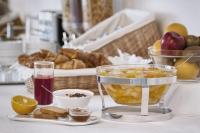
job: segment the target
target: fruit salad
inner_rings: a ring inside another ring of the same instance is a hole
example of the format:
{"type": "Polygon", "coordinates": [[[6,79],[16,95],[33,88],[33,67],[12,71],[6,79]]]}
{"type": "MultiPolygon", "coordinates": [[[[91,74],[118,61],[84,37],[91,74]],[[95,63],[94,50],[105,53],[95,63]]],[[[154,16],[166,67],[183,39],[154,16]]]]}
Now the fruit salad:
{"type": "MultiPolygon", "coordinates": [[[[132,68],[128,67],[129,68],[124,68],[114,69],[116,68],[111,69],[107,69],[103,70],[103,69],[99,72],[101,76],[109,78],[110,77],[119,78],[123,79],[126,78],[130,79],[131,78],[157,78],[173,76],[175,75],[175,73],[171,71],[167,71],[163,69],[155,67],[136,67],[132,68]]],[[[106,91],[116,103],[126,105],[139,105],[141,104],[142,94],[142,86],[140,85],[120,84],[102,84],[106,91]]],[[[153,85],[148,88],[150,89],[149,96],[149,105],[155,104],[159,102],[161,98],[168,90],[170,86],[170,84],[165,84],[161,85],[153,85]]]]}

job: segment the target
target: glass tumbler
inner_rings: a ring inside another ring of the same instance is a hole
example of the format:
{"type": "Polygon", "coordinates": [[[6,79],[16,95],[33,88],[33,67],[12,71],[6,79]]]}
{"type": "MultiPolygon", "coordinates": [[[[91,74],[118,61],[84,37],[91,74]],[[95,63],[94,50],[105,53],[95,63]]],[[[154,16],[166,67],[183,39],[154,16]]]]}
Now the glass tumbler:
{"type": "Polygon", "coordinates": [[[52,95],[54,84],[54,62],[44,61],[38,61],[34,62],[34,96],[36,100],[37,100],[39,105],[47,105],[52,104],[53,100],[53,95],[52,95]]]}

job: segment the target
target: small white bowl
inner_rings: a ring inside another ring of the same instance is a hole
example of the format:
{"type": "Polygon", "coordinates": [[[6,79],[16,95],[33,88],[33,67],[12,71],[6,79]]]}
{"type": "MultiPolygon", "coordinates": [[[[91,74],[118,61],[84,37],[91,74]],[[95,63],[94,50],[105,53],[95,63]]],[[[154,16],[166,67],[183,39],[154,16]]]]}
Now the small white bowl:
{"type": "Polygon", "coordinates": [[[82,108],[87,106],[90,100],[94,94],[92,91],[79,89],[65,89],[61,90],[58,90],[53,92],[54,102],[56,105],[62,108],[68,109],[71,108],[80,108],[78,107],[82,108]],[[76,93],[84,94],[87,96],[83,97],[71,97],[65,95],[67,94],[74,94],[76,93]]]}

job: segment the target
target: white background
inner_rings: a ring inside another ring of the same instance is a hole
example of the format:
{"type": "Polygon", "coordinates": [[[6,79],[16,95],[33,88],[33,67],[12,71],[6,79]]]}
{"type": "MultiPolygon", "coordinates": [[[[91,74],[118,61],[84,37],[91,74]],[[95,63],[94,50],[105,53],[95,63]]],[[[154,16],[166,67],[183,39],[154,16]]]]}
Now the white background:
{"type": "MultiPolygon", "coordinates": [[[[124,8],[129,7],[127,8],[132,8],[141,9],[153,12],[155,13],[161,30],[163,29],[163,27],[171,22],[175,22],[174,21],[183,23],[184,24],[188,27],[190,34],[200,35],[200,26],[199,28],[200,22],[200,0],[118,0],[116,1],[120,1],[121,7],[124,8]]],[[[40,10],[45,9],[61,10],[62,5],[61,4],[61,0],[10,0],[10,6],[12,10],[17,12],[22,16],[24,16],[24,14],[37,14],[40,10]]]]}
{"type": "Polygon", "coordinates": [[[122,0],[124,1],[124,5],[122,6],[127,7],[141,9],[147,10],[155,13],[159,23],[161,27],[163,27],[171,22],[177,21],[175,22],[180,22],[187,26],[189,30],[189,33],[192,34],[200,35],[200,0],[122,0]]]}

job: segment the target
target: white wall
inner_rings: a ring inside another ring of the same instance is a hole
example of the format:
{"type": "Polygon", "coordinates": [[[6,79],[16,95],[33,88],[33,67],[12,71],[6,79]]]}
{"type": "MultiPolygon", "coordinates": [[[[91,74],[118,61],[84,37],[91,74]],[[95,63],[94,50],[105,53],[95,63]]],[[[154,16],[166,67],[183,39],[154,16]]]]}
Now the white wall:
{"type": "Polygon", "coordinates": [[[39,11],[44,10],[59,10],[59,12],[62,8],[60,7],[62,7],[61,0],[9,0],[9,3],[11,10],[17,13],[18,13],[23,19],[25,15],[37,15],[39,11]]]}
{"type": "Polygon", "coordinates": [[[122,0],[124,1],[123,6],[123,8],[128,7],[128,8],[132,8],[141,9],[153,12],[157,15],[156,16],[161,28],[161,30],[168,24],[172,22],[178,22],[182,23],[187,26],[188,29],[190,34],[199,35],[200,37],[200,0],[122,0]]]}
{"type": "MultiPolygon", "coordinates": [[[[164,26],[172,22],[180,22],[187,26],[189,30],[190,34],[200,35],[200,0],[117,0],[121,5],[120,7],[124,8],[129,7],[127,8],[132,8],[141,9],[153,12],[155,13],[158,21],[162,30],[164,26]]],[[[26,14],[37,14],[40,10],[44,9],[61,10],[62,5],[61,2],[63,0],[9,0],[11,9],[16,12],[23,16],[26,14]]]]}
{"type": "MultiPolygon", "coordinates": [[[[9,0],[9,3],[11,10],[19,14],[23,20],[24,18],[24,16],[27,15],[37,15],[39,11],[47,9],[48,10],[56,10],[61,11],[62,9],[62,1],[64,0],[9,0]]],[[[117,5],[114,4],[115,8],[116,8],[115,11],[119,10],[121,8],[121,4],[117,5]]],[[[115,3],[120,3],[122,2],[123,4],[123,0],[113,0],[117,2],[115,3]]]]}

